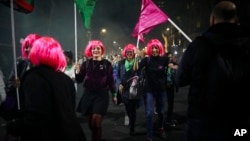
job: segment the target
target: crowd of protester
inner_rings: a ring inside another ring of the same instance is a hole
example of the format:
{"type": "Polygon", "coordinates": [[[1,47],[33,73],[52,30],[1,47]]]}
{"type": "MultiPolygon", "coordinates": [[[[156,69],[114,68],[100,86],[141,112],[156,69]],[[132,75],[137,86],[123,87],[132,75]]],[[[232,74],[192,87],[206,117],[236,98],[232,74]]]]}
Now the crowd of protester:
{"type": "Polygon", "coordinates": [[[16,61],[17,74],[12,70],[6,83],[3,80],[3,76],[0,71],[0,116],[7,121],[6,127],[7,133],[24,141],[50,141],[54,140],[71,141],[86,141],[86,136],[75,113],[80,113],[87,118],[88,126],[92,133],[91,141],[102,141],[102,123],[110,105],[110,99],[117,105],[124,105],[125,121],[129,128],[128,134],[132,136],[136,134],[136,126],[137,108],[144,107],[145,114],[145,141],[153,141],[153,116],[157,115],[159,138],[166,139],[167,129],[176,127],[177,122],[174,116],[174,97],[180,87],[190,85],[187,129],[185,138],[189,141],[226,140],[230,138],[231,127],[239,127],[243,125],[248,125],[249,114],[235,108],[249,106],[244,93],[247,87],[245,83],[250,77],[248,34],[240,32],[235,5],[231,2],[224,1],[217,4],[212,12],[210,17],[211,27],[203,35],[192,42],[183,56],[182,60],[178,60],[177,56],[169,50],[166,35],[162,34],[164,43],[154,38],[148,41],[145,48],[141,49],[128,42],[120,53],[105,56],[105,45],[99,40],[90,40],[87,44],[82,58],[75,62],[72,50],[64,50],[58,41],[52,37],[35,34],[28,34],[21,45],[22,55],[16,61]],[[141,83],[143,89],[141,97],[133,98],[130,91],[130,87],[134,79],[141,83]],[[76,95],[77,89],[76,84],[81,84],[83,88],[83,93],[79,103],[76,103],[76,95]],[[227,126],[228,121],[223,119],[231,116],[238,120],[227,126]],[[14,103],[10,112],[5,109],[10,102],[14,103]],[[241,99],[237,98],[232,94],[240,90],[241,99]],[[224,105],[220,105],[227,94],[228,100],[224,105]],[[232,110],[237,111],[235,115],[230,113],[226,106],[232,110]],[[232,33],[230,37],[224,36],[224,31],[232,33]],[[240,52],[234,53],[236,47],[242,47],[240,52]],[[213,130],[219,123],[223,123],[218,129],[213,130]],[[231,102],[237,102],[237,105],[229,106],[231,102]],[[229,60],[227,64],[223,64],[223,59],[229,60]],[[208,102],[216,103],[213,106],[208,102]],[[212,47],[222,46],[217,49],[212,47]],[[210,48],[204,44],[210,44],[210,48]],[[227,51],[223,47],[228,46],[227,51]]]}

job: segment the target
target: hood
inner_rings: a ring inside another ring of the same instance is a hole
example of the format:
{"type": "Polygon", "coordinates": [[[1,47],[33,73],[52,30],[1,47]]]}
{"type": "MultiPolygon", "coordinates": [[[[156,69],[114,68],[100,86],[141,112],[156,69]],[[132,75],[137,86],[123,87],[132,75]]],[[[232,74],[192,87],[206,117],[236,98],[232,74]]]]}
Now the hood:
{"type": "Polygon", "coordinates": [[[246,32],[248,31],[242,29],[239,25],[230,23],[219,23],[221,24],[217,24],[210,27],[203,35],[205,37],[214,44],[216,44],[218,48],[225,49],[236,49],[241,46],[245,44],[249,41],[249,32],[246,32]]]}

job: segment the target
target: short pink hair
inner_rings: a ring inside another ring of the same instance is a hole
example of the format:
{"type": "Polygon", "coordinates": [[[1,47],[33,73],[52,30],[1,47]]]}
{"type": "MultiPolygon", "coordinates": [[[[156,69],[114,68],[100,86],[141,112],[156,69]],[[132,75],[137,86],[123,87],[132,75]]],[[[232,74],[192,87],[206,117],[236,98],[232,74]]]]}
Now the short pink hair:
{"type": "Polygon", "coordinates": [[[135,56],[136,49],[135,45],[131,44],[127,44],[124,48],[122,52],[122,56],[125,58],[127,58],[126,52],[129,51],[133,51],[134,55],[133,53],[133,59],[135,56]]]}
{"type": "Polygon", "coordinates": [[[38,39],[34,42],[33,46],[29,54],[29,58],[31,62],[34,66],[43,65],[49,66],[55,70],[59,71],[63,71],[65,69],[66,65],[66,59],[64,55],[63,51],[59,42],[54,39],[55,38],[50,37],[46,36],[48,37],[42,37],[38,39]]]}
{"type": "Polygon", "coordinates": [[[40,35],[36,34],[29,34],[29,35],[25,37],[25,38],[22,42],[21,49],[22,57],[24,58],[28,58],[28,55],[25,51],[26,47],[29,46],[30,46],[31,49],[35,40],[36,41],[38,38],[42,37],[40,35]]]}
{"type": "Polygon", "coordinates": [[[86,57],[91,58],[93,56],[92,53],[92,49],[93,47],[97,47],[97,46],[101,47],[102,52],[102,56],[104,54],[105,48],[102,42],[98,40],[93,40],[89,41],[89,43],[87,45],[84,53],[86,57]]]}
{"type": "Polygon", "coordinates": [[[157,39],[152,39],[148,42],[147,47],[147,54],[148,56],[152,56],[152,50],[154,46],[155,48],[155,46],[159,48],[159,55],[162,56],[164,55],[164,49],[162,43],[157,39]]]}

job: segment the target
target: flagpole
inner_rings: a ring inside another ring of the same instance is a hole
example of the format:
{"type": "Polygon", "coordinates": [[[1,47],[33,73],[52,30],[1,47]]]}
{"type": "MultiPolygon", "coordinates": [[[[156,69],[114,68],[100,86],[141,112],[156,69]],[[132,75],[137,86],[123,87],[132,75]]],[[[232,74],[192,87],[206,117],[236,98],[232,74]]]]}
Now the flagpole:
{"type": "Polygon", "coordinates": [[[192,42],[192,40],[179,28],[169,17],[168,20],[180,33],[190,42],[192,42]]]}
{"type": "Polygon", "coordinates": [[[75,33],[74,31],[75,35],[74,34],[75,37],[75,59],[77,63],[77,23],[76,10],[76,5],[74,2],[74,25],[75,33]]]}
{"type": "MultiPolygon", "coordinates": [[[[141,21],[139,18],[139,26],[137,36],[137,44],[136,45],[137,49],[139,49],[139,45],[140,35],[141,34],[144,35],[141,33],[140,33],[141,21]]],[[[141,11],[143,10],[143,0],[142,0],[141,11]]]]}
{"type": "Polygon", "coordinates": [[[137,43],[136,46],[138,50],[139,48],[139,34],[137,37],[137,43]]]}
{"type": "MultiPolygon", "coordinates": [[[[16,58],[16,47],[15,38],[15,34],[14,19],[14,9],[13,0],[11,0],[11,6],[10,10],[11,14],[11,21],[12,33],[12,37],[13,53],[13,58],[14,66],[15,76],[15,80],[19,79],[18,78],[17,73],[16,58]]],[[[19,91],[17,87],[16,90],[17,102],[18,110],[20,110],[20,106],[19,95],[19,91]]]]}
{"type": "MultiPolygon", "coordinates": [[[[141,23],[139,19],[139,25],[137,37],[137,41],[136,48],[139,49],[139,45],[140,37],[140,32],[139,34],[140,30],[140,25],[141,27],[140,23],[141,23]]],[[[142,6],[141,9],[142,11],[142,6]]]]}
{"type": "MultiPolygon", "coordinates": [[[[77,23],[76,10],[76,4],[74,1],[74,21],[75,35],[75,62],[78,62],[77,55],[78,51],[77,53],[77,23]]],[[[75,82],[75,87],[77,91],[77,85],[75,82]]]]}

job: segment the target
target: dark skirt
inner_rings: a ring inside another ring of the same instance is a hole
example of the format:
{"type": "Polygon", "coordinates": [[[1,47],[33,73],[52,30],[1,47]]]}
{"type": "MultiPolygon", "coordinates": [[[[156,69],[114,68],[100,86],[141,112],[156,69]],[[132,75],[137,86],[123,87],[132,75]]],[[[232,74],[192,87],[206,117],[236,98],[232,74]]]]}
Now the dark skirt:
{"type": "Polygon", "coordinates": [[[109,103],[109,91],[107,90],[90,90],[84,89],[83,96],[82,96],[80,101],[77,107],[77,112],[79,112],[86,116],[94,114],[99,114],[104,115],[108,112],[107,111],[109,103]]]}

